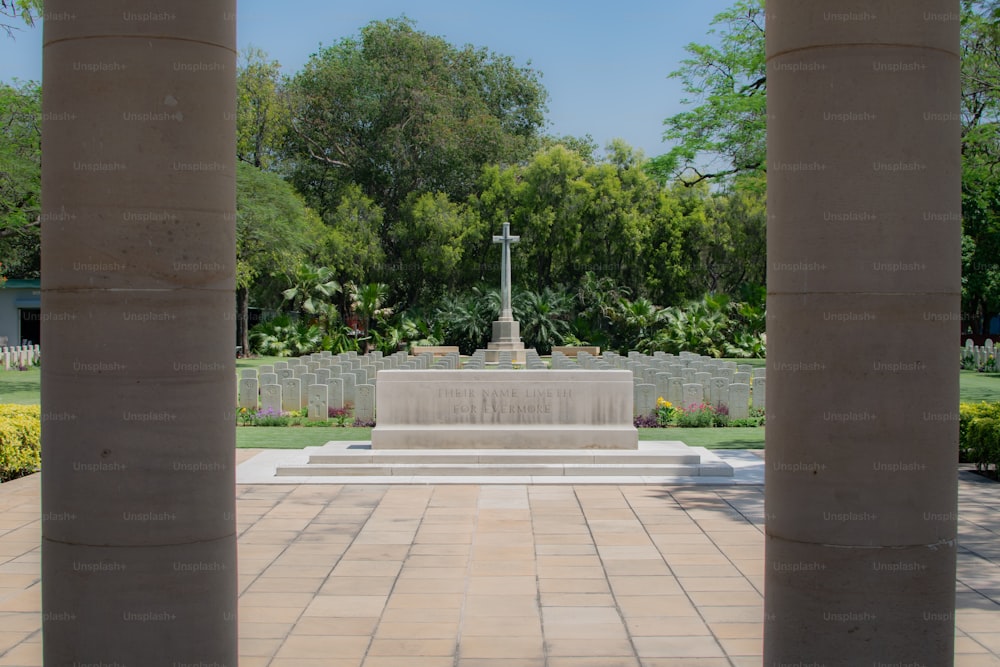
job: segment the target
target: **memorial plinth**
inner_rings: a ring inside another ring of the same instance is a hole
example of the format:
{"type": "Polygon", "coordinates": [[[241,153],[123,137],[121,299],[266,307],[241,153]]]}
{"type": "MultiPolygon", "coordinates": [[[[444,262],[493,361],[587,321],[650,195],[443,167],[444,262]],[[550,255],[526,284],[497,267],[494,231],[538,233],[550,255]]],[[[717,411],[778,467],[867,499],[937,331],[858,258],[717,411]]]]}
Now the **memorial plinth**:
{"type": "Polygon", "coordinates": [[[519,333],[519,322],[512,320],[500,320],[492,322],[492,339],[488,344],[484,359],[488,363],[496,363],[500,361],[500,352],[509,352],[512,363],[522,364],[526,363],[526,350],[519,333]]]}
{"type": "Polygon", "coordinates": [[[428,371],[386,370],[379,373],[376,389],[377,424],[371,435],[372,449],[638,449],[638,433],[633,424],[633,383],[630,371],[542,370],[434,370],[428,371]]]}

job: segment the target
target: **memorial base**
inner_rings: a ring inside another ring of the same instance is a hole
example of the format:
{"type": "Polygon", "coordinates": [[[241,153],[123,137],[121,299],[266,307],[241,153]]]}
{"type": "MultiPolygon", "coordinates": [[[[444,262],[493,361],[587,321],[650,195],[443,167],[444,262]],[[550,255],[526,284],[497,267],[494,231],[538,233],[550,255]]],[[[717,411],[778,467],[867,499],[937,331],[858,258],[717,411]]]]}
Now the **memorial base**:
{"type": "Polygon", "coordinates": [[[386,370],[379,373],[376,389],[376,425],[371,434],[372,449],[637,449],[639,433],[633,424],[633,385],[631,372],[626,370],[432,370],[428,371],[386,370]]]}

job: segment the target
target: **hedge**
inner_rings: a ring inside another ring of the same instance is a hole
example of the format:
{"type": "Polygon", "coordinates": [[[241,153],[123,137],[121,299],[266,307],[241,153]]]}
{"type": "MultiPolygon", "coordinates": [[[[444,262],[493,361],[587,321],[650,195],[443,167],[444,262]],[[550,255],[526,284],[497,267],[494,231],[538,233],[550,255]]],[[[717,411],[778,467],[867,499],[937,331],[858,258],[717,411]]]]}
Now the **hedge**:
{"type": "Polygon", "coordinates": [[[40,437],[41,433],[40,414],[40,405],[0,404],[0,483],[38,471],[40,465],[40,437]]]}
{"type": "Polygon", "coordinates": [[[1000,403],[960,403],[959,422],[959,443],[960,461],[975,463],[978,470],[989,470],[991,466],[1000,471],[1000,403]]]}

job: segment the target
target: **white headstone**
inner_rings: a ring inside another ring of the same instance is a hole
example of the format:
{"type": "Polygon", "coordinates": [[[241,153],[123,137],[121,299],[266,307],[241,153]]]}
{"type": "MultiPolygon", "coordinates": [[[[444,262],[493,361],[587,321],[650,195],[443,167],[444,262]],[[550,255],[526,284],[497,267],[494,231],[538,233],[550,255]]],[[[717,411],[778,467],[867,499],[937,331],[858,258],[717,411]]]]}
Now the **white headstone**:
{"type": "Polygon", "coordinates": [[[643,383],[634,385],[634,414],[640,416],[647,416],[652,414],[656,405],[656,386],[653,384],[647,384],[643,383]]]}
{"type": "Polygon", "coordinates": [[[327,385],[328,389],[328,404],[331,409],[342,409],[344,405],[343,379],[339,377],[328,379],[327,385]]]}
{"type": "Polygon", "coordinates": [[[261,408],[263,412],[274,414],[280,414],[282,411],[282,395],[281,386],[277,384],[265,384],[261,386],[261,408]]]}
{"type": "Polygon", "coordinates": [[[728,386],[729,396],[729,417],[732,419],[745,419],[749,417],[750,385],[745,383],[735,383],[728,386]]]}
{"type": "Polygon", "coordinates": [[[754,378],[752,388],[752,404],[754,408],[762,409],[766,409],[766,380],[764,376],[754,378]]]}
{"type": "Polygon", "coordinates": [[[282,411],[289,412],[297,412],[302,408],[301,387],[301,382],[300,378],[290,377],[281,380],[282,407],[282,411]]]}
{"type": "Polygon", "coordinates": [[[684,405],[683,378],[679,377],[671,377],[667,382],[668,392],[665,398],[675,406],[679,408],[684,405]]]}
{"type": "Polygon", "coordinates": [[[329,405],[328,386],[325,384],[313,384],[308,387],[308,419],[311,421],[317,421],[326,420],[329,415],[329,405]]]}
{"type": "Polygon", "coordinates": [[[369,422],[375,420],[375,385],[363,384],[356,387],[356,398],[354,412],[355,418],[362,421],[369,422]]]}
{"type": "Polygon", "coordinates": [[[710,382],[710,404],[716,408],[729,404],[729,390],[730,382],[728,377],[718,376],[712,378],[710,382]]]}
{"type": "Polygon", "coordinates": [[[343,400],[344,404],[354,404],[356,399],[355,389],[356,383],[356,376],[352,373],[345,372],[341,376],[343,383],[343,400]]]}
{"type": "Polygon", "coordinates": [[[699,405],[704,403],[704,391],[701,384],[691,383],[685,383],[683,386],[683,397],[682,406],[684,409],[688,409],[693,405],[699,405]]]}
{"type": "Polygon", "coordinates": [[[239,407],[256,410],[258,406],[258,380],[255,378],[242,378],[239,382],[239,407]]]}

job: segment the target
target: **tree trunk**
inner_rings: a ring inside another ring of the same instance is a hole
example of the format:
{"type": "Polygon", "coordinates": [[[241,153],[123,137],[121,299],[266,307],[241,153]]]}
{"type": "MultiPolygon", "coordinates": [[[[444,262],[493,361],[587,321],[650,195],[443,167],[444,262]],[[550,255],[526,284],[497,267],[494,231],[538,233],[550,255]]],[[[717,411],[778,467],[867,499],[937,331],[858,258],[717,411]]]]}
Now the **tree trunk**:
{"type": "Polygon", "coordinates": [[[244,355],[249,354],[248,327],[248,322],[249,318],[248,313],[248,287],[238,286],[236,292],[237,314],[237,339],[244,355]]]}

